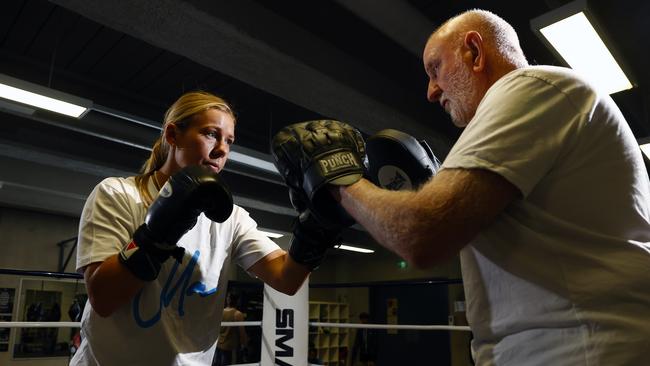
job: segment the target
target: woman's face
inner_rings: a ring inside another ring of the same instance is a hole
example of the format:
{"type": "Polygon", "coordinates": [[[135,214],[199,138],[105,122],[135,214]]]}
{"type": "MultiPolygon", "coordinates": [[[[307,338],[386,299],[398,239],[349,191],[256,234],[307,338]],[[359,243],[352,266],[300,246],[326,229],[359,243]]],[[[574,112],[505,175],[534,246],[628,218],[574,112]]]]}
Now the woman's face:
{"type": "Polygon", "coordinates": [[[209,109],[192,117],[187,127],[183,130],[176,127],[168,127],[175,129],[169,134],[168,141],[173,147],[173,163],[179,169],[192,165],[204,165],[219,173],[225,166],[231,146],[234,142],[235,137],[233,117],[228,113],[215,109],[209,109]]]}

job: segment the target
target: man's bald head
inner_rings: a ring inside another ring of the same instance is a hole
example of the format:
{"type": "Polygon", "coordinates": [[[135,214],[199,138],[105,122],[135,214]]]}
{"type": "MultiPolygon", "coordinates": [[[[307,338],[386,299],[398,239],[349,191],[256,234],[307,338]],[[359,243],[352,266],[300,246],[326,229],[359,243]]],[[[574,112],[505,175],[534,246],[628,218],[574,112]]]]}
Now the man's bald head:
{"type": "Polygon", "coordinates": [[[423,51],[423,64],[429,79],[427,90],[427,99],[432,102],[438,102],[450,116],[455,125],[463,128],[471,121],[481,100],[489,88],[502,77],[513,70],[527,66],[527,62],[519,45],[518,38],[513,28],[501,18],[489,12],[481,10],[470,10],[452,18],[439,27],[430,37],[423,51]]]}
{"type": "Polygon", "coordinates": [[[468,31],[475,31],[479,33],[490,50],[497,56],[507,63],[517,68],[527,66],[528,63],[520,46],[518,37],[512,26],[500,17],[489,11],[477,9],[473,9],[459,14],[448,20],[435,30],[429,38],[429,40],[435,37],[447,40],[453,45],[458,45],[462,44],[464,36],[468,31]]]}

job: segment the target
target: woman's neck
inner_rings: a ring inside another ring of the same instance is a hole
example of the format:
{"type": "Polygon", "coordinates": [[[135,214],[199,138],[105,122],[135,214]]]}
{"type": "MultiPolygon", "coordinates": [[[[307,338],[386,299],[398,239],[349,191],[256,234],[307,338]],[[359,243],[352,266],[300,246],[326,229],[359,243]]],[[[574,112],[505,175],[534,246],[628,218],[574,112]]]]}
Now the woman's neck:
{"type": "Polygon", "coordinates": [[[166,174],[162,171],[162,167],[160,170],[156,170],[152,175],[153,180],[156,187],[156,189],[160,190],[164,184],[165,184],[169,177],[170,176],[166,174]]]}

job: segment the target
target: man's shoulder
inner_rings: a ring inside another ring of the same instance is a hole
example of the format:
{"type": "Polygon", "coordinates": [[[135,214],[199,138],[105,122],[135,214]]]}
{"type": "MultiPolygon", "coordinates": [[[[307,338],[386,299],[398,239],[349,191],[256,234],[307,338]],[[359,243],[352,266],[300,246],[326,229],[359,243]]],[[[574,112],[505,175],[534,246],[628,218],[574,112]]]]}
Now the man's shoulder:
{"type": "Polygon", "coordinates": [[[580,74],[569,68],[543,65],[529,66],[514,70],[504,76],[494,84],[488,94],[506,96],[512,100],[525,100],[529,106],[537,102],[541,106],[554,101],[565,100],[581,113],[588,113],[599,99],[606,94],[593,83],[580,74]],[[552,98],[556,95],[562,95],[564,98],[552,98]]]}
{"type": "Polygon", "coordinates": [[[576,72],[569,68],[556,66],[546,65],[530,65],[524,67],[518,68],[510,72],[503,77],[507,77],[530,76],[547,77],[559,77],[576,76],[576,72]]]}
{"type": "Polygon", "coordinates": [[[535,79],[542,83],[562,89],[565,89],[569,85],[582,85],[590,87],[593,87],[589,81],[582,75],[567,67],[562,67],[546,65],[537,65],[533,66],[527,66],[512,71],[504,76],[500,81],[506,82],[515,82],[518,80],[526,80],[535,79]]]}

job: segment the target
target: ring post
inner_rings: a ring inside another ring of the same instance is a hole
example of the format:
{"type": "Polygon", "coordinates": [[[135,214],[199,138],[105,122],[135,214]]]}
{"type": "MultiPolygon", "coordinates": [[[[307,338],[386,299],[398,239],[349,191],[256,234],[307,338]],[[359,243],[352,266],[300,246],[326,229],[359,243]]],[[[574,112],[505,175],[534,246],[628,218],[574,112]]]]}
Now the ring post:
{"type": "Polygon", "coordinates": [[[295,295],[289,296],[279,292],[267,285],[264,286],[264,298],[262,328],[262,345],[260,366],[272,366],[276,365],[285,366],[307,366],[308,340],[308,308],[309,289],[308,278],[295,295]]]}

